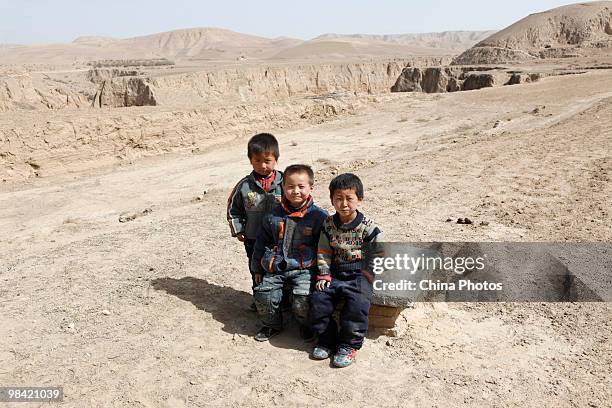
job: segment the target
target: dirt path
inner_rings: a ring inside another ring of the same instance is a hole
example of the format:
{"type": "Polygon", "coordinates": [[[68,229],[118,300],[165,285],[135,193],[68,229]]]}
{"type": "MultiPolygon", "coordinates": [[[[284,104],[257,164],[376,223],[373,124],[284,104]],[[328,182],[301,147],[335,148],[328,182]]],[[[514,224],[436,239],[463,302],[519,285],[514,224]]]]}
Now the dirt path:
{"type": "MultiPolygon", "coordinates": [[[[258,323],[246,309],[250,301],[243,248],[229,237],[223,213],[228,189],[249,167],[244,155],[244,140],[237,140],[206,154],[151,159],[110,172],[43,180],[23,190],[0,193],[0,308],[0,384],[64,385],[65,406],[312,406],[362,406],[375,403],[384,406],[609,406],[612,307],[608,304],[420,304],[402,314],[406,331],[399,337],[372,336],[360,354],[358,364],[346,370],[331,369],[328,363],[308,360],[309,345],[299,341],[294,327],[268,344],[251,340],[258,323]],[[129,223],[117,222],[122,211],[154,211],[129,223]],[[202,201],[191,200],[207,189],[202,201]]],[[[612,160],[612,74],[600,72],[574,76],[549,78],[535,84],[442,95],[387,95],[356,115],[281,135],[281,167],[296,161],[313,164],[317,170],[316,200],[329,208],[325,186],[334,172],[352,170],[361,175],[367,186],[364,210],[379,222],[392,240],[611,240],[610,209],[612,160]],[[465,215],[491,223],[487,226],[460,226],[444,220],[465,215]]]]}

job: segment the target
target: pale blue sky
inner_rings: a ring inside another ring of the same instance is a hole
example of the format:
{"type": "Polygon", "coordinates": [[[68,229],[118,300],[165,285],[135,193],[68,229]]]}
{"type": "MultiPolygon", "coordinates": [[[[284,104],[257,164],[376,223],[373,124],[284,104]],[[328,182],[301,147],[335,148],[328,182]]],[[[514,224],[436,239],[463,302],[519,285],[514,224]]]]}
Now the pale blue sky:
{"type": "Polygon", "coordinates": [[[213,1],[187,0],[104,0],[95,2],[84,0],[0,0],[0,43],[15,43],[20,44],[69,42],[81,35],[108,36],[122,38],[184,28],[211,26],[225,28],[240,32],[268,37],[285,36],[304,39],[309,39],[324,33],[343,33],[393,34],[458,30],[475,30],[500,29],[529,14],[572,3],[572,1],[546,0],[519,0],[499,2],[482,0],[453,1],[449,0],[419,1],[384,0],[370,1],[355,0],[247,1],[219,0],[213,1]]]}

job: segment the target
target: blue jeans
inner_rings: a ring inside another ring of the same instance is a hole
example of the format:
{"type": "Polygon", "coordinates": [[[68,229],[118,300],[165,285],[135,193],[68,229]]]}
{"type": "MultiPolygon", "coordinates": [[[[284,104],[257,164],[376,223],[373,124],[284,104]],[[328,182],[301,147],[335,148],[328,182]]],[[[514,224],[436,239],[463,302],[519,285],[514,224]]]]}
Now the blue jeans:
{"type": "Polygon", "coordinates": [[[312,285],[313,272],[309,270],[292,270],[274,274],[268,273],[264,274],[262,281],[259,285],[254,288],[254,295],[258,313],[263,325],[269,327],[279,330],[282,329],[283,324],[282,319],[282,312],[280,306],[283,299],[283,288],[286,286],[291,290],[292,296],[291,308],[296,319],[302,326],[308,324],[309,302],[309,294],[311,293],[312,285]]]}

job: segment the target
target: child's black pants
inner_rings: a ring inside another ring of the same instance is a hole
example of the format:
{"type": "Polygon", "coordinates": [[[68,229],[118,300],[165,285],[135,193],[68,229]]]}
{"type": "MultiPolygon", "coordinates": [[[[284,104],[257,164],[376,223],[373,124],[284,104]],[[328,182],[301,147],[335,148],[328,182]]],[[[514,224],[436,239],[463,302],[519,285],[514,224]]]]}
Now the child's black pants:
{"type": "Polygon", "coordinates": [[[310,311],[313,331],[318,335],[319,340],[318,345],[333,349],[340,345],[347,345],[357,349],[361,348],[368,329],[368,316],[372,292],[372,286],[358,270],[348,272],[340,272],[334,275],[330,286],[322,291],[315,290],[311,295],[311,307],[310,311]],[[340,332],[332,314],[342,299],[345,303],[340,313],[340,332]]]}

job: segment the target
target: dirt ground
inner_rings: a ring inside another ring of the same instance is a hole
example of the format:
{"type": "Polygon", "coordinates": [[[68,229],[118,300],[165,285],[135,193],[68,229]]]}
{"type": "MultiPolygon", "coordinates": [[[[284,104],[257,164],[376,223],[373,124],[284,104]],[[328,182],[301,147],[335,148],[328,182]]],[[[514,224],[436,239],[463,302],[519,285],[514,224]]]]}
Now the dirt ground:
{"type": "MultiPolygon", "coordinates": [[[[293,326],[269,343],[257,343],[252,338],[258,327],[256,316],[248,311],[250,282],[243,247],[230,237],[225,217],[226,198],[233,184],[249,170],[244,139],[233,139],[204,153],[147,158],[122,167],[40,179],[0,194],[0,385],[63,386],[65,407],[310,406],[395,406],[612,407],[611,303],[450,304],[420,303],[400,315],[401,335],[394,337],[372,334],[359,354],[357,364],[344,370],[307,358],[312,345],[302,342],[293,326]],[[141,212],[149,207],[152,211],[127,223],[117,221],[124,212],[141,212]]],[[[315,199],[330,210],[326,186],[336,172],[355,171],[367,185],[363,210],[379,223],[389,239],[400,241],[610,241],[612,237],[612,71],[600,70],[583,74],[546,78],[537,83],[446,94],[385,94],[353,114],[313,126],[278,132],[281,143],[280,168],[297,161],[313,165],[317,172],[315,199]],[[459,225],[445,220],[469,216],[475,225],[459,225]]]]}

